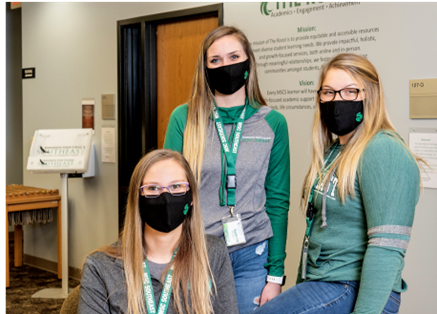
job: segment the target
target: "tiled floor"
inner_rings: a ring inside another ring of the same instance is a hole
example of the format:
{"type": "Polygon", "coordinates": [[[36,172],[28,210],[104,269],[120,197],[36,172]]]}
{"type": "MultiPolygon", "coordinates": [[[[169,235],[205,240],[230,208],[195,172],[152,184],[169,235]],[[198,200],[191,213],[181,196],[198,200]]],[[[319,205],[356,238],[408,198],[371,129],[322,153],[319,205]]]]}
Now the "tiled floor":
{"type": "MultiPolygon", "coordinates": [[[[31,296],[35,293],[45,288],[62,288],[62,281],[58,279],[56,274],[25,265],[21,267],[13,267],[13,243],[10,241],[10,287],[6,289],[6,313],[9,314],[50,314],[59,313],[64,299],[32,299],[31,296]]],[[[79,283],[77,280],[69,279],[69,286],[72,288],[76,287],[79,283]]]]}

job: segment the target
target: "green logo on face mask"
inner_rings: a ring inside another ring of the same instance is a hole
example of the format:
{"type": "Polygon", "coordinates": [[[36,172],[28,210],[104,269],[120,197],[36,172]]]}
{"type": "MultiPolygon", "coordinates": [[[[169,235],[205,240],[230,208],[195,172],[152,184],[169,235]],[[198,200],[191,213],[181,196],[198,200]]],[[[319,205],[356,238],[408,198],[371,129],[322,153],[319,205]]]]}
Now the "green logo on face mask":
{"type": "Polygon", "coordinates": [[[244,75],[244,79],[247,79],[248,75],[248,71],[245,71],[244,75]]]}
{"type": "Polygon", "coordinates": [[[361,112],[360,112],[358,113],[357,113],[356,117],[356,121],[359,122],[361,122],[363,118],[363,116],[361,112]]]}
{"type": "Polygon", "coordinates": [[[184,215],[187,215],[187,213],[189,209],[189,205],[187,203],[184,208],[184,215]]]}

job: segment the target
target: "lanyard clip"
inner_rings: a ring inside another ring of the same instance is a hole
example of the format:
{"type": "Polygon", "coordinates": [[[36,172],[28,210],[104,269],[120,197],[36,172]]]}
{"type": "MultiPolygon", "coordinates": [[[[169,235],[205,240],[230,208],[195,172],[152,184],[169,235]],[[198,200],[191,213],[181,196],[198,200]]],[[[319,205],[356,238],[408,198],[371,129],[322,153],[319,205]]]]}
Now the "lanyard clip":
{"type": "Polygon", "coordinates": [[[306,237],[305,238],[303,248],[306,249],[308,249],[309,245],[309,236],[308,236],[306,237]]]}
{"type": "Polygon", "coordinates": [[[234,216],[233,209],[234,211],[234,206],[229,206],[230,214],[232,218],[234,216]]]}

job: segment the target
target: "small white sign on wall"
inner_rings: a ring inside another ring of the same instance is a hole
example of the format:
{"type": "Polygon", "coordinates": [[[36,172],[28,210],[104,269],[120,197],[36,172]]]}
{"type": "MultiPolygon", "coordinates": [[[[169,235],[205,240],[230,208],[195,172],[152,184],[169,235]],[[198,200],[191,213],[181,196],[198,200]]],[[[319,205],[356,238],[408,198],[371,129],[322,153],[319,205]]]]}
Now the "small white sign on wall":
{"type": "Polygon", "coordinates": [[[415,128],[410,132],[409,137],[409,145],[414,154],[418,155],[427,162],[431,169],[425,165],[421,170],[421,177],[423,184],[424,188],[430,188],[437,189],[437,129],[419,129],[415,128]]]}
{"type": "Polygon", "coordinates": [[[115,128],[103,128],[101,129],[102,157],[102,162],[109,163],[115,163],[115,128]]]}

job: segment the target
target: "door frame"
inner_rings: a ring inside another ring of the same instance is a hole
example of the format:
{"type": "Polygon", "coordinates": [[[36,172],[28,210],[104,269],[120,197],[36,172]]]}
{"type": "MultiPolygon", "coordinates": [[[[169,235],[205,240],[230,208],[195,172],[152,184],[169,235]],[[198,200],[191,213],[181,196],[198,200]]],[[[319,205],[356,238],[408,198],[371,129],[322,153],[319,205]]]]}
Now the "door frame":
{"type": "Polygon", "coordinates": [[[122,171],[121,165],[123,161],[121,150],[123,138],[121,131],[123,127],[121,118],[122,110],[121,105],[122,101],[121,97],[122,93],[121,81],[122,57],[122,45],[120,28],[135,24],[140,24],[141,34],[141,62],[142,68],[140,81],[142,86],[141,90],[142,116],[142,151],[143,155],[157,147],[157,84],[156,31],[157,25],[168,22],[172,22],[189,18],[193,18],[211,15],[218,17],[218,26],[223,26],[223,3],[215,4],[168,12],[143,16],[117,21],[117,89],[118,93],[117,97],[118,103],[117,110],[118,142],[118,170],[119,222],[119,231],[122,227],[121,218],[124,214],[125,207],[121,205],[120,198],[127,194],[128,189],[126,183],[121,181],[120,171],[122,171]]]}

